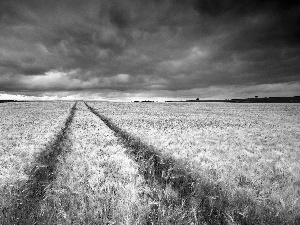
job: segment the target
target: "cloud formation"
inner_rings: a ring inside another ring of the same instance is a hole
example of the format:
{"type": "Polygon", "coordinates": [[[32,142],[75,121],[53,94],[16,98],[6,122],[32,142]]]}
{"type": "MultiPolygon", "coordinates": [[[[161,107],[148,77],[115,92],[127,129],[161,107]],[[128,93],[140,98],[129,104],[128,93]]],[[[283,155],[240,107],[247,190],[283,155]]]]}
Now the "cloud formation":
{"type": "MultiPolygon", "coordinates": [[[[214,93],[207,95],[203,94],[203,90],[221,89],[224,97],[241,93],[255,94],[261,85],[270,85],[277,88],[277,94],[281,96],[283,87],[299,86],[300,82],[300,15],[300,5],[290,0],[261,1],[255,0],[189,0],[185,1],[175,0],[68,0],[54,1],[46,0],[42,2],[37,0],[1,0],[0,8],[0,93],[25,94],[40,96],[46,94],[59,95],[63,93],[84,96],[112,96],[117,99],[126,96],[164,97],[174,98],[200,96],[206,97],[221,96],[214,93]],[[249,89],[253,88],[253,93],[249,93],[249,89]]],[[[298,94],[294,89],[288,94],[298,94]]]]}

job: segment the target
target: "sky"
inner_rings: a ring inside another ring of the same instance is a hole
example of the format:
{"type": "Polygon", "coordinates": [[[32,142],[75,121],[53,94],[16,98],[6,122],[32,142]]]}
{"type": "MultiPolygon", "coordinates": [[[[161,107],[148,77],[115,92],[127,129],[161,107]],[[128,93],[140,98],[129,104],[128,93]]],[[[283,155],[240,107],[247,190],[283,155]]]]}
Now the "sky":
{"type": "Polygon", "coordinates": [[[251,97],[290,96],[300,95],[300,25],[300,4],[290,0],[75,0],[0,0],[0,99],[72,100],[77,99],[118,101],[151,100],[219,99],[223,99],[251,97]]]}

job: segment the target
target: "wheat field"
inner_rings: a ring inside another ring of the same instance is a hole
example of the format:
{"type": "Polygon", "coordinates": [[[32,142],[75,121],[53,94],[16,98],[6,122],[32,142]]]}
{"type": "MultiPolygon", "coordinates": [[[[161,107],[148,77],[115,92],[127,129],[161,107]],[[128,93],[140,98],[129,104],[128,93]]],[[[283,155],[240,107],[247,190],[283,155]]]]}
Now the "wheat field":
{"type": "Polygon", "coordinates": [[[221,103],[128,103],[94,102],[26,102],[0,104],[0,135],[1,167],[0,180],[0,224],[299,224],[300,220],[300,153],[300,104],[243,104],[221,103]]]}

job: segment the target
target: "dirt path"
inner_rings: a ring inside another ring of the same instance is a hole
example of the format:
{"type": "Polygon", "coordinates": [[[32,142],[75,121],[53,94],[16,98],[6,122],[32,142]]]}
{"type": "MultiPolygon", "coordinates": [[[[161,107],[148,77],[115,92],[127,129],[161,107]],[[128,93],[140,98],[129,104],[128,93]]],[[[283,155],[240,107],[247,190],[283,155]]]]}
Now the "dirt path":
{"type": "Polygon", "coordinates": [[[62,129],[56,136],[53,142],[48,143],[45,150],[40,153],[37,157],[29,174],[29,180],[24,184],[17,190],[15,191],[13,200],[11,204],[7,207],[2,210],[2,215],[0,219],[0,224],[21,224],[36,224],[38,216],[40,209],[39,210],[41,200],[44,198],[45,194],[46,187],[56,178],[56,169],[59,156],[71,148],[71,144],[68,138],[69,127],[72,122],[76,109],[76,102],[71,109],[70,113],[62,129]]]}

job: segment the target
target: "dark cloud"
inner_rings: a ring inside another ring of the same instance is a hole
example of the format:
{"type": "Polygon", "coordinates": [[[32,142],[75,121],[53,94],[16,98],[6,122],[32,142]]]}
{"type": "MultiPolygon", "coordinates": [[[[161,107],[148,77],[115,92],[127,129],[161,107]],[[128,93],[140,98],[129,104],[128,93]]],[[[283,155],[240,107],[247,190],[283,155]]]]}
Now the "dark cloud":
{"type": "Polygon", "coordinates": [[[248,0],[189,0],[185,1],[177,0],[90,0],[86,1],[74,0],[50,1],[24,0],[1,0],[0,5],[0,91],[40,93],[76,92],[81,93],[115,93],[111,96],[124,93],[133,94],[150,92],[172,96],[195,94],[195,90],[219,87],[223,90],[232,85],[243,88],[248,85],[273,85],[281,91],[282,89],[274,84],[300,83],[300,26],[300,5],[294,1],[248,0]]]}
{"type": "Polygon", "coordinates": [[[227,13],[229,17],[236,16],[242,17],[246,14],[251,14],[256,12],[260,12],[271,11],[275,13],[279,13],[281,14],[294,8],[299,6],[298,2],[291,0],[242,0],[238,1],[234,0],[194,0],[193,4],[196,10],[197,10],[201,13],[203,13],[214,16],[221,16],[227,13]]]}
{"type": "Polygon", "coordinates": [[[129,26],[130,24],[130,20],[131,20],[130,16],[130,12],[127,10],[126,9],[126,5],[120,5],[120,2],[119,4],[115,4],[110,8],[109,13],[110,18],[109,18],[111,23],[116,25],[118,27],[122,29],[123,29],[129,26]]]}
{"type": "Polygon", "coordinates": [[[45,74],[46,71],[47,73],[48,69],[46,68],[44,68],[40,66],[29,66],[31,67],[23,68],[23,71],[21,73],[25,75],[38,75],[45,74]]]}

